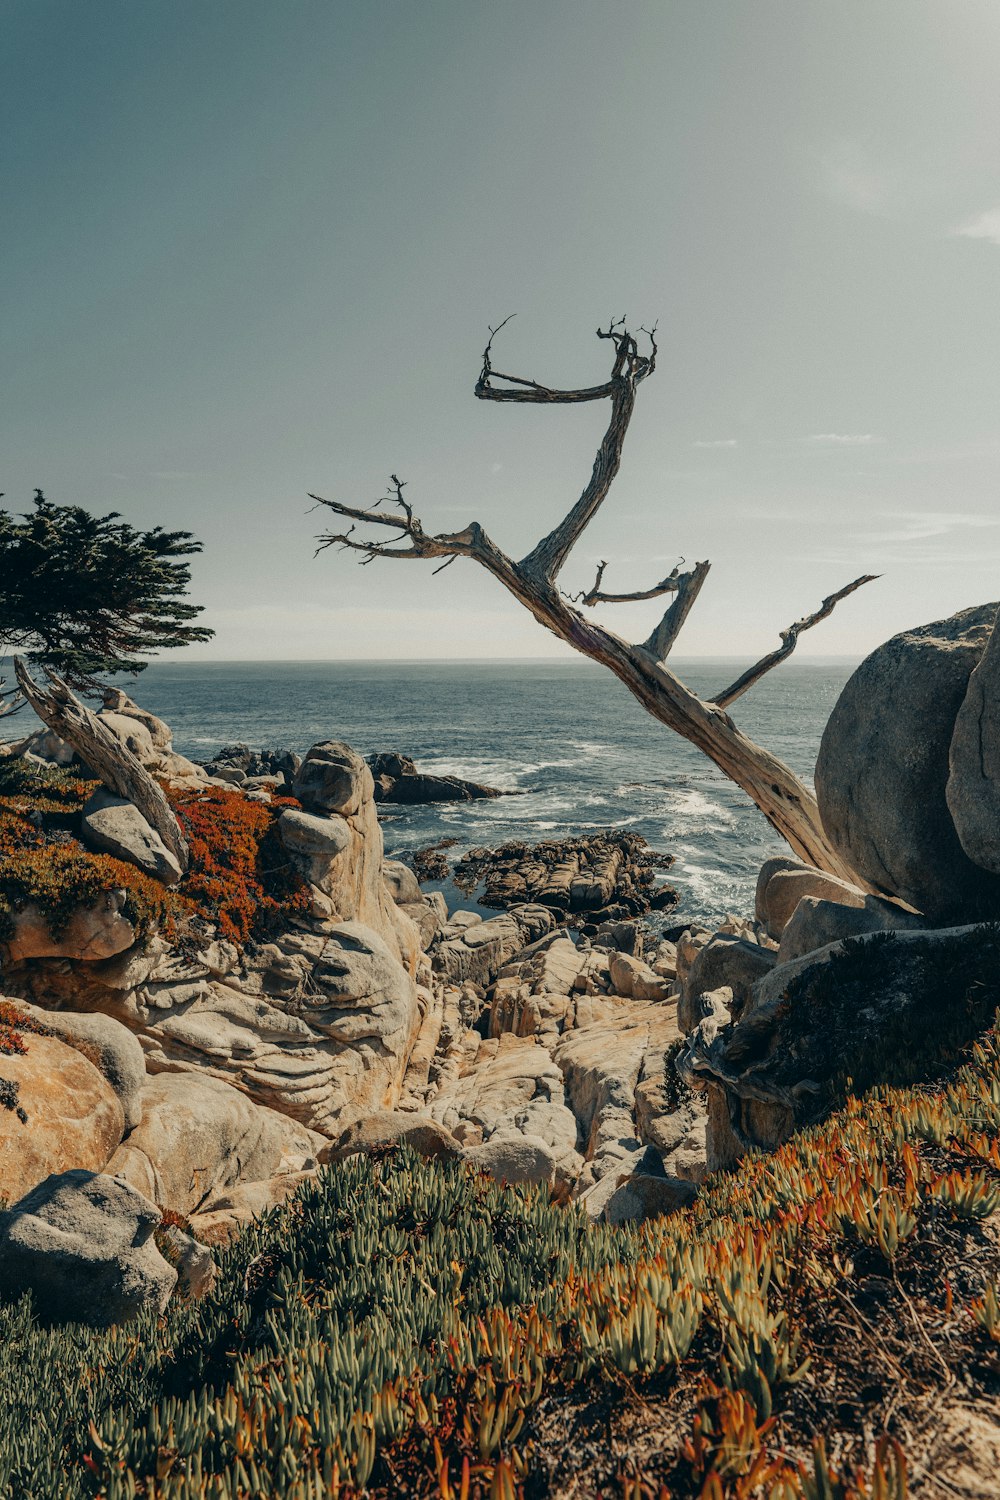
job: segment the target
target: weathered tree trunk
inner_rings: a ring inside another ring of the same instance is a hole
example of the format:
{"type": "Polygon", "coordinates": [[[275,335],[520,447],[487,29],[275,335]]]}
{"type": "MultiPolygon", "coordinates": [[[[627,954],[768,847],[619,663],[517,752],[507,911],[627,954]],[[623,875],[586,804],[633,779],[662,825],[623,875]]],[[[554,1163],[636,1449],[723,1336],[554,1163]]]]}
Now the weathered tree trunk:
{"type": "Polygon", "coordinates": [[[15,658],[15,671],[22,694],[39,718],[58,736],[69,744],[110,790],[133,803],[185,871],[189,860],[188,847],[162,787],[129,749],[123,745],[105,724],[79,700],[57,675],[46,670],[52,686],[47,689],[39,687],[30,676],[21,658],[15,658]]]}
{"type": "Polygon", "coordinates": [[[597,335],[614,343],[615,357],[610,380],[600,386],[558,391],[527,379],[496,373],[491,365],[492,329],[475,395],[484,400],[554,404],[611,399],[611,420],[596,456],[590,482],[565,518],[518,563],[506,555],[476,522],[453,534],[428,535],[404,498],[402,482],[393,474],[389,497],[396,512],[358,508],[317,496],[310,497],[352,523],[346,532],[321,536],[317,551],[333,545],[363,553],[364,563],[376,558],[443,559],[442,567],[463,556],[485,567],[544,626],[576,650],[612,670],[652,716],[697,747],[751,798],[773,827],[800,858],[836,876],[864,885],[825,834],[814,794],[788,766],[740,731],[724,709],[793,652],[800,634],[828,616],[838,601],[873,579],[866,574],[824,600],[821,608],[781,632],[782,643],[712,701],[703,701],[666,668],[665,661],[707,576],[710,564],[701,561],[686,572],[674,571],[653,588],[615,594],[601,591],[606,564],[600,563],[594,588],[574,599],[586,606],[675,595],[668,609],[645,642],[633,645],[584,617],[555,582],[579,537],[602,504],[617,473],[638,384],[654,371],[656,360],[655,330],[649,334],[651,353],[641,356],[635,339],[619,324],[597,335]],[[384,543],[356,534],[357,523],[393,529],[397,534],[384,543]]]}
{"type": "Polygon", "coordinates": [[[835,849],[822,827],[815,795],[786,764],[741,732],[724,709],[695,695],[646,647],[633,645],[583,617],[554,589],[544,590],[521,576],[516,565],[499,566],[499,559],[482,556],[481,561],[543,625],[576,650],[612,670],[651,715],[697,747],[752,799],[771,825],[801,859],[843,879],[857,883],[857,875],[835,849]]]}

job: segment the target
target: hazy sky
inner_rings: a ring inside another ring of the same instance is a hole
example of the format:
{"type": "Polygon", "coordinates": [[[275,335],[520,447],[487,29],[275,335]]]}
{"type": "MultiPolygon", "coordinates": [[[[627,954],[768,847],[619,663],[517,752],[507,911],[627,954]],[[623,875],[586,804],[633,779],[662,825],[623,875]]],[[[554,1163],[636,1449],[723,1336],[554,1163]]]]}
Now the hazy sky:
{"type": "MultiPolygon", "coordinates": [[[[428,529],[454,530],[473,517],[518,557],[566,511],[588,478],[608,406],[551,409],[480,404],[472,395],[487,323],[517,312],[496,350],[498,366],[556,384],[605,379],[609,352],[592,334],[611,314],[660,323],[660,368],[642,388],[617,483],[561,580],[568,589],[591,584],[596,559],[608,558],[607,589],[648,587],[680,558],[712,558],[713,571],[680,643],[683,655],[763,653],[781,628],[862,570],[885,573],[807,639],[810,652],[860,654],[894,631],[1000,595],[1000,7],[995,0],[837,0],[395,0],[0,0],[0,205],[4,219],[0,322],[0,485],[14,509],[27,508],[33,488],[141,523],[189,527],[205,541],[193,588],[218,636],[199,656],[288,658],[552,655],[563,649],[474,565],[356,564],[330,551],[314,561],[308,490],[367,504],[395,468],[428,529]]],[[[613,627],[642,639],[658,613],[656,604],[609,612],[613,627]]]]}

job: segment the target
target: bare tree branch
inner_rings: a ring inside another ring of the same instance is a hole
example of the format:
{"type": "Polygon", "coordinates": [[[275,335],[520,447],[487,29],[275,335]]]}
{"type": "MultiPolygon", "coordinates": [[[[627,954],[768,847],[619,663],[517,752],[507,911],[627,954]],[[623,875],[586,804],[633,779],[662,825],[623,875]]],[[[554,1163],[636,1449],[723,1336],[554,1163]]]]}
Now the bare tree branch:
{"type": "Polygon", "coordinates": [[[682,628],[698,595],[710,569],[710,563],[706,560],[695,564],[692,570],[679,576],[677,583],[677,597],[668,608],[660,622],[642,647],[658,661],[665,660],[682,628]]]}
{"type": "Polygon", "coordinates": [[[20,690],[7,688],[5,678],[0,677],[0,717],[11,715],[15,713],[24,706],[26,700],[20,690]]]}
{"type": "Polygon", "coordinates": [[[825,602],[821,610],[783,633],[783,646],[715,702],[706,702],[669,671],[664,663],[708,575],[709,562],[700,562],[684,573],[677,568],[652,589],[617,595],[601,589],[606,563],[601,563],[593,588],[574,601],[585,605],[642,600],[672,593],[675,598],[645,643],[632,645],[584,614],[554,584],[574,545],[603,502],[617,471],[639,383],[656,369],[656,329],[640,330],[650,339],[650,352],[643,355],[621,319],[597,334],[614,345],[613,373],[604,385],[563,392],[521,377],[500,374],[492,369],[492,340],[509,319],[491,330],[475,391],[479,399],[552,403],[610,399],[610,423],[596,455],[590,482],[562,522],[518,563],[496,546],[476,521],[454,534],[430,536],[402,499],[400,482],[394,477],[391,495],[398,515],[360,509],[314,495],[312,499],[352,524],[347,530],[318,538],[318,550],[334,545],[361,553],[365,566],[377,557],[440,558],[438,571],[458,557],[468,557],[489,571],[546,629],[578,651],[608,668],[652,716],[700,750],[745,792],[799,857],[830,873],[863,885],[824,830],[813,792],[787,765],[743,733],[725,711],[725,705],[792,650],[797,635],[826,616],[840,598],[870,579],[866,576],[825,602]],[[396,535],[382,542],[355,532],[366,523],[395,530],[396,535]]]}
{"type": "Polygon", "coordinates": [[[15,657],[15,671],[21,691],[39,718],[60,738],[66,741],[109,789],[133,803],[178,862],[182,871],[188,867],[189,851],[176,818],[161,786],[130,750],[118,740],[105,723],[76,697],[64,681],[49,669],[45,670],[52,687],[45,689],[34,683],[21,657],[15,657]]]}
{"type": "Polygon", "coordinates": [[[607,564],[603,559],[599,564],[595,583],[589,591],[568,596],[572,602],[577,602],[589,607],[602,603],[618,603],[639,602],[661,596],[666,593],[677,593],[680,577],[679,565],[672,570],[671,574],[650,589],[626,593],[609,593],[601,590],[601,585],[607,564]]]}
{"type": "MultiPolygon", "coordinates": [[[[612,410],[608,427],[595,458],[591,478],[580,498],[565,517],[518,565],[522,573],[548,585],[553,584],[573,547],[602,504],[619,469],[622,450],[634,407],[637,385],[655,370],[657,348],[654,329],[649,332],[650,354],[640,355],[635,337],[620,323],[612,322],[606,330],[597,329],[597,337],[612,341],[616,352],[611,379],[604,387],[594,388],[588,393],[570,393],[570,399],[594,399],[605,396],[610,398],[612,410]]],[[[500,395],[487,386],[484,390],[481,377],[475,393],[487,399],[495,399],[500,395]]],[[[543,399],[565,399],[566,393],[549,393],[543,399]]]]}
{"type": "Polygon", "coordinates": [[[711,701],[725,709],[740,697],[764,675],[791,655],[801,634],[830,616],[838,602],[869,582],[874,581],[881,575],[863,575],[835,593],[825,598],[818,610],[794,623],[780,634],[782,645],[749,668],[727,689],[711,701]]]}

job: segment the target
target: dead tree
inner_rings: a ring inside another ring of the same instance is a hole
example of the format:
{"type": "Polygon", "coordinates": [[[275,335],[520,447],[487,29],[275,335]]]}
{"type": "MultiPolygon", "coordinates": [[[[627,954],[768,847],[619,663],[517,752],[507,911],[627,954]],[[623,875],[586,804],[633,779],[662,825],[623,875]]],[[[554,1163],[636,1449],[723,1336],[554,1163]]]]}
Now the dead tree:
{"type": "Polygon", "coordinates": [[[23,707],[25,700],[19,690],[7,688],[6,678],[0,677],[0,718],[17,712],[19,708],[23,707]]]}
{"type": "Polygon", "coordinates": [[[610,421],[595,458],[590,481],[564,519],[519,562],[506,555],[475,520],[456,533],[428,534],[404,496],[404,483],[393,474],[387,499],[392,509],[359,508],[313,495],[309,497],[351,523],[346,530],[319,536],[317,552],[334,545],[361,553],[364,565],[378,558],[411,560],[444,559],[436,572],[458,558],[468,558],[486,568],[544,626],[581,653],[609,668],[654,717],[696,746],[743,789],[796,854],[809,863],[846,879],[858,879],[823,830],[814,794],[788,766],[739,730],[725,708],[793,651],[800,635],[831,613],[837,602],[871,580],[873,575],[862,576],[823,601],[821,608],[781,632],[782,645],[709,700],[699,697],[668,669],[666,660],[709,572],[707,560],[673,572],[651,588],[617,594],[601,591],[606,565],[602,561],[593,588],[572,599],[559,590],[557,580],[574,546],[603,503],[616,476],[639,385],[656,370],[656,329],[639,331],[649,343],[646,353],[621,321],[597,333],[611,344],[614,356],[609,380],[595,386],[564,390],[493,370],[492,344],[499,327],[491,330],[474,394],[484,401],[553,404],[610,401],[610,421]],[[669,595],[672,601],[646,641],[632,644],[585,616],[574,606],[642,600],[669,595]],[[383,539],[357,532],[359,525],[386,529],[396,534],[383,539]]]}
{"type": "Polygon", "coordinates": [[[62,679],[49,669],[45,669],[51,684],[46,690],[33,681],[21,657],[14,661],[17,680],[25,699],[40,719],[60,738],[73,747],[79,757],[101,780],[108,789],[131,802],[154,830],[184,871],[188,865],[189,849],[162,787],[132,752],[112,732],[104,722],[78,699],[62,679]]]}

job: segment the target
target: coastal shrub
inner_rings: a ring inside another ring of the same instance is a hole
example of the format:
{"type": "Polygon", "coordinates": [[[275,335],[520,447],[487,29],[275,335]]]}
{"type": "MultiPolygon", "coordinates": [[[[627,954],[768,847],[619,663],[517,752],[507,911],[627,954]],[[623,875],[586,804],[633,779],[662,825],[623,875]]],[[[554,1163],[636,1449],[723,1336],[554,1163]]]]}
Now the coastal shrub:
{"type": "Polygon", "coordinates": [[[276,833],[276,820],[283,808],[300,806],[293,798],[274,798],[269,804],[253,801],[236,791],[214,788],[168,794],[190,847],[190,864],[181,889],[200,914],[217,925],[220,935],[236,943],[265,939],[289,916],[309,910],[311,904],[306,883],[290,863],[276,833]]]}
{"type": "Polygon", "coordinates": [[[982,1032],[1000,1006],[1000,924],[982,924],[945,943],[932,937],[900,938],[891,931],[848,941],[823,965],[807,969],[790,982],[780,1026],[783,1046],[773,1063],[774,1080],[791,1086],[804,1077],[828,1077],[830,1057],[838,1059],[838,1068],[829,1083],[814,1096],[813,1119],[881,1082],[903,1085],[938,1075],[954,1066],[964,1047],[982,1032]]]}
{"type": "Polygon", "coordinates": [[[141,933],[159,927],[172,935],[176,918],[192,911],[217,926],[221,936],[237,943],[268,937],[288,917],[310,908],[308,889],[278,840],[274,825],[283,807],[300,805],[291,798],[276,798],[269,804],[252,801],[235,791],[213,789],[168,793],[190,847],[191,863],[180,886],[172,893],[130,864],[87,850],[74,836],[82,806],[100,783],[76,777],[58,768],[35,766],[21,756],[0,760],[0,942],[11,936],[15,909],[30,903],[40,907],[54,936],[58,936],[77,907],[91,905],[110,890],[125,890],[124,913],[141,933]]]}
{"type": "Polygon", "coordinates": [[[141,935],[154,928],[170,929],[177,904],[161,885],[126,862],[85,849],[70,831],[78,826],[79,811],[99,783],[74,776],[58,768],[35,766],[22,757],[0,758],[0,943],[13,935],[16,910],[30,904],[41,910],[54,937],[62,933],[76,908],[93,905],[111,891],[124,890],[123,913],[141,935]]]}
{"type": "Polygon", "coordinates": [[[502,1187],[460,1163],[425,1162],[403,1149],[373,1160],[359,1155],[330,1167],[221,1253],[218,1281],[202,1302],[175,1300],[159,1323],[150,1316],[111,1332],[37,1326],[27,1299],[0,1311],[0,1491],[38,1500],[273,1500],[359,1495],[532,1496],[559,1491],[560,1475],[586,1470],[589,1493],[730,1500],[906,1500],[906,1463],[891,1426],[904,1430],[907,1400],[937,1400],[944,1372],[961,1372],[964,1400],[988,1377],[997,1331],[998,1248],[981,1219],[1000,1190],[1000,1030],[993,1027],[949,1079],[932,1088],[881,1088],[792,1139],[772,1156],[755,1155],[709,1181],[692,1209],[632,1226],[597,1226],[535,1187],[502,1187]],[[634,1457],[627,1474],[617,1468],[610,1437],[616,1419],[634,1457]],[[891,1428],[866,1462],[863,1432],[891,1428]]]}
{"type": "Polygon", "coordinates": [[[34,764],[22,756],[0,757],[0,806],[14,813],[39,815],[51,822],[60,816],[76,815],[99,784],[96,780],[83,778],[59,767],[34,764]]]}

